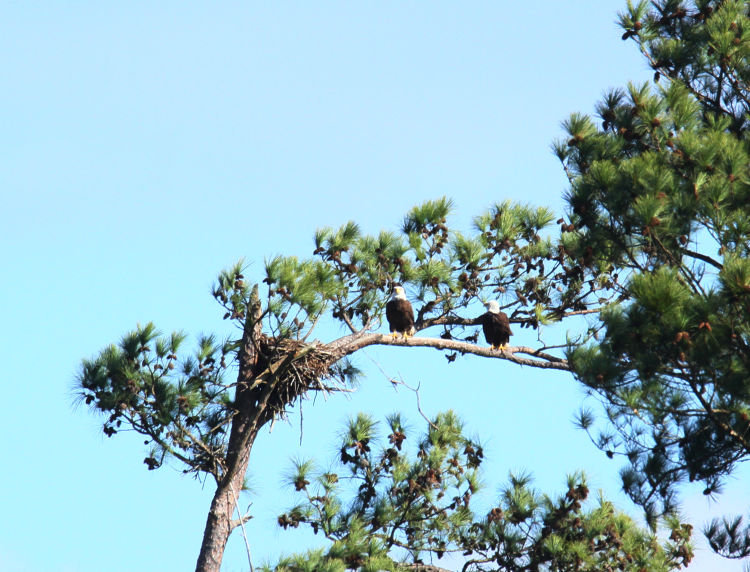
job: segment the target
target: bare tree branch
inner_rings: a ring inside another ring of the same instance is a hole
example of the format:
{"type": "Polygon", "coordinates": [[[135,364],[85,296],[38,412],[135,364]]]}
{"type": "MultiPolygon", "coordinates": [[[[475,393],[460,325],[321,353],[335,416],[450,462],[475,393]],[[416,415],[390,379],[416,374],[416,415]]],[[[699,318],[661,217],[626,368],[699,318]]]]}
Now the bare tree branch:
{"type": "Polygon", "coordinates": [[[402,338],[394,338],[385,334],[360,332],[360,333],[337,340],[328,345],[328,349],[336,351],[343,357],[370,345],[384,345],[414,347],[428,347],[440,350],[448,350],[477,355],[482,357],[504,359],[518,364],[545,369],[556,369],[566,371],[571,371],[567,360],[532,348],[522,346],[508,347],[503,350],[496,350],[470,343],[439,338],[413,337],[406,340],[402,338]],[[518,353],[526,354],[536,359],[532,359],[517,356],[518,353]]]}
{"type": "Polygon", "coordinates": [[[404,564],[403,566],[408,569],[414,572],[454,572],[450,570],[438,567],[431,565],[427,565],[419,563],[413,563],[411,564],[404,564]]]}

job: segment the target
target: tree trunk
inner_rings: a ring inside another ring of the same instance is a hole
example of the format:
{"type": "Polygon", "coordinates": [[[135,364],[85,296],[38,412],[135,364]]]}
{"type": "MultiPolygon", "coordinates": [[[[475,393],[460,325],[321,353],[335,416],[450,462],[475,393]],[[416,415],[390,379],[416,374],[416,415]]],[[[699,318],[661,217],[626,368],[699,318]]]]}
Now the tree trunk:
{"type": "Polygon", "coordinates": [[[261,307],[256,286],[252,292],[238,358],[239,365],[238,382],[234,401],[235,411],[231,426],[226,455],[222,460],[217,487],[208,515],[201,548],[196,567],[196,572],[219,572],[229,534],[241,523],[243,515],[233,518],[234,510],[243,487],[252,447],[261,427],[273,418],[273,414],[266,404],[272,392],[272,386],[268,384],[257,386],[254,382],[257,375],[266,366],[260,361],[259,342],[262,336],[261,321],[261,307]]]}
{"type": "Polygon", "coordinates": [[[253,403],[263,391],[256,388],[250,389],[245,385],[238,388],[235,400],[238,409],[233,420],[228,445],[223,478],[218,485],[208,515],[201,548],[195,572],[219,572],[227,540],[232,531],[239,523],[243,515],[239,514],[237,519],[233,519],[233,513],[244,484],[244,478],[248,467],[251,449],[260,428],[269,420],[265,411],[253,407],[253,403]]]}
{"type": "MultiPolygon", "coordinates": [[[[201,548],[196,567],[196,572],[219,572],[226,544],[229,536],[233,529],[232,523],[235,504],[235,496],[229,486],[217,487],[208,515],[201,548]]],[[[235,477],[232,487],[237,495],[241,489],[243,473],[238,473],[235,477]]]]}
{"type": "Polygon", "coordinates": [[[237,519],[232,517],[244,484],[244,479],[249,462],[251,449],[259,429],[253,421],[258,421],[245,410],[237,414],[233,423],[229,442],[228,465],[225,477],[217,487],[208,515],[200,552],[196,567],[196,572],[220,572],[221,563],[229,535],[240,523],[243,515],[238,513],[237,519]]]}

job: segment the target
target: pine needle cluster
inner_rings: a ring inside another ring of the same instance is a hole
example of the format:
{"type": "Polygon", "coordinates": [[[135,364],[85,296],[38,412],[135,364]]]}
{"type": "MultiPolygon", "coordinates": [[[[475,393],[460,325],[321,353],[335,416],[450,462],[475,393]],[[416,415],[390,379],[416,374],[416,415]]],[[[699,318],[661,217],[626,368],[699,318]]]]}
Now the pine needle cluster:
{"type": "MultiPolygon", "coordinates": [[[[609,92],[596,108],[601,124],[578,113],[564,124],[568,135],[554,146],[571,182],[567,198],[578,247],[591,252],[591,273],[609,263],[620,278],[617,286],[624,302],[601,313],[603,331],[600,341],[570,349],[569,360],[578,378],[605,401],[607,424],[598,427],[589,413],[581,414],[580,424],[610,457],[619,454],[628,462],[621,472],[625,489],[652,517],[676,509],[680,483],[701,482],[706,496],[719,492],[723,481],[750,453],[750,187],[750,3],[732,0],[630,2],[620,19],[625,39],[636,43],[654,70],[653,83],[609,92]]],[[[723,542],[713,535],[726,554],[745,555],[742,543],[723,542]]]]}
{"type": "Polygon", "coordinates": [[[276,566],[265,566],[264,571],[288,572],[306,570],[418,570],[427,564],[434,571],[445,557],[462,561],[463,571],[507,571],[540,570],[595,571],[615,570],[655,572],[680,569],[692,560],[691,527],[671,518],[666,524],[671,531],[670,539],[663,544],[602,498],[590,508],[585,477],[579,474],[568,477],[567,491],[554,499],[533,489],[528,475],[512,476],[493,507],[484,514],[476,514],[471,501],[481,487],[479,476],[484,453],[480,444],[464,436],[462,423],[452,411],[440,414],[428,424],[426,434],[410,449],[410,437],[397,414],[387,418],[388,439],[378,436],[376,423],[363,413],[351,420],[343,436],[337,465],[342,471],[315,471],[312,461],[298,462],[287,480],[303,501],[279,517],[278,524],[285,529],[306,526],[326,539],[326,547],[282,558],[276,566]]]}
{"type": "Polygon", "coordinates": [[[145,444],[152,447],[144,462],[150,470],[157,469],[170,454],[187,465],[185,472],[216,472],[215,461],[223,455],[228,423],[231,419],[231,399],[224,379],[232,343],[219,344],[212,336],[201,336],[193,353],[179,360],[178,355],[186,336],[178,332],[164,337],[149,323],[124,336],[119,344],[109,346],[94,360],[84,360],[78,378],[80,400],[107,416],[102,430],[109,438],[122,430],[133,430],[147,437],[145,444]]]}

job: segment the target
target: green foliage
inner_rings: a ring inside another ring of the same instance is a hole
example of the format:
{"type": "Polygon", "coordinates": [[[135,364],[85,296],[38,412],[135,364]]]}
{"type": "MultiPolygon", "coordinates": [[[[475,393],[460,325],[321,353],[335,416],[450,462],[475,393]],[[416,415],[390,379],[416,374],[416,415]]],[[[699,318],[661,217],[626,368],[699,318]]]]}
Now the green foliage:
{"type": "Polygon", "coordinates": [[[465,570],[586,570],[667,571],[686,566],[693,556],[690,545],[691,527],[671,518],[664,523],[671,532],[670,540],[660,546],[654,535],[637,527],[633,521],[602,498],[590,508],[584,508],[589,492],[583,475],[569,476],[566,493],[553,499],[534,490],[527,475],[512,475],[493,508],[483,515],[475,514],[471,503],[479,488],[479,472],[483,458],[482,446],[464,436],[462,421],[450,410],[429,422],[425,435],[409,449],[410,440],[397,414],[387,419],[390,433],[378,442],[375,422],[363,413],[351,420],[342,437],[340,465],[350,473],[349,479],[327,471],[311,477],[311,463],[297,462],[289,481],[303,501],[279,517],[279,525],[285,529],[305,525],[326,539],[326,546],[299,555],[283,557],[276,566],[266,565],[265,571],[334,570],[405,570],[428,559],[439,561],[448,554],[463,555],[465,570]]]}
{"type": "MultiPolygon", "coordinates": [[[[77,390],[85,402],[108,416],[103,429],[110,437],[124,427],[145,435],[151,452],[145,461],[149,468],[157,468],[169,454],[187,465],[187,472],[206,472],[218,479],[225,469],[230,423],[240,408],[244,416],[257,399],[238,396],[238,380],[224,380],[226,367],[239,363],[242,380],[251,380],[250,388],[280,384],[270,402],[275,415],[310,388],[327,389],[317,382],[323,377],[351,383],[359,372],[343,357],[304,359],[311,349],[302,347],[321,322],[342,324],[352,333],[378,329],[393,285],[400,282],[414,298],[418,331],[438,324],[444,337],[459,336],[475,317],[471,304],[500,298],[512,321],[533,329],[580,311],[593,311],[613,293],[606,275],[586,277],[575,233],[568,232],[559,244],[551,236],[552,213],[547,209],[502,202],[476,218],[474,231],[464,234],[448,228],[453,201],[443,198],[413,207],[406,216],[400,233],[383,231],[376,235],[366,235],[351,221],[337,229],[325,228],[316,232],[313,257],[276,256],[265,260],[262,284],[247,282],[243,260],[219,273],[211,293],[223,310],[223,318],[237,325],[242,334],[219,345],[212,336],[199,337],[194,354],[178,357],[185,335],[160,336],[151,324],[125,337],[119,345],[105,349],[97,358],[83,362],[77,390]]],[[[476,328],[464,339],[476,341],[476,328]]]]}
{"type": "Polygon", "coordinates": [[[250,289],[244,280],[243,269],[243,261],[239,260],[236,264],[220,273],[217,279],[217,282],[212,289],[212,294],[217,301],[227,311],[224,315],[224,319],[231,319],[243,322],[246,316],[246,309],[249,301],[250,289]]]}
{"type": "Polygon", "coordinates": [[[103,432],[110,437],[120,431],[123,425],[147,437],[145,444],[152,445],[151,453],[144,461],[150,470],[159,467],[168,456],[175,456],[188,466],[185,472],[211,471],[216,468],[209,465],[225,450],[224,435],[232,414],[226,386],[223,379],[231,346],[227,344],[218,344],[212,336],[201,337],[193,354],[179,359],[178,353],[186,336],[180,332],[162,337],[153,324],[149,323],[124,336],[119,344],[106,347],[94,360],[83,360],[76,387],[81,400],[106,417],[103,432]]]}
{"type": "MultiPolygon", "coordinates": [[[[565,125],[569,138],[554,147],[571,181],[567,199],[577,238],[570,248],[593,253],[587,271],[598,273],[597,255],[613,265],[610,272],[627,278],[614,284],[624,303],[601,314],[603,333],[598,342],[570,349],[569,360],[578,378],[604,399],[607,422],[593,440],[610,455],[622,453],[629,463],[622,470],[624,489],[653,516],[674,509],[680,482],[702,481],[707,495],[713,494],[738,463],[750,457],[750,361],[748,328],[750,324],[750,99],[748,95],[750,12],[748,2],[732,0],[664,0],[630,4],[620,18],[625,38],[636,42],[655,72],[653,84],[611,91],[597,107],[602,126],[593,133],[585,119],[576,114],[565,125]]],[[[736,521],[729,519],[713,528],[709,537],[725,555],[745,556],[736,521]]],[[[579,424],[592,433],[596,424],[587,414],[579,424]]]]}
{"type": "Polygon", "coordinates": [[[319,261],[300,261],[295,257],[284,257],[278,256],[266,262],[266,281],[269,286],[269,321],[274,332],[281,337],[291,337],[300,333],[305,327],[308,321],[315,321],[326,308],[327,303],[345,293],[345,287],[331,266],[319,261]]]}
{"type": "Polygon", "coordinates": [[[742,517],[715,519],[703,529],[712,549],[716,552],[724,556],[731,558],[746,558],[750,556],[750,528],[744,522],[742,517]]]}
{"type": "MultiPolygon", "coordinates": [[[[160,335],[152,324],[140,327],[80,366],[76,390],[82,401],[105,416],[104,432],[109,436],[128,428],[145,436],[151,452],[144,462],[153,470],[170,455],[185,464],[189,473],[231,474],[259,428],[312,388],[327,390],[320,378],[350,381],[358,374],[333,341],[324,352],[310,337],[321,322],[343,327],[354,336],[378,329],[393,285],[402,283],[415,305],[417,332],[438,325],[444,338],[459,338],[474,323],[476,302],[498,299],[514,324],[534,329],[575,315],[600,313],[600,320],[575,333],[567,356],[577,378],[604,401],[604,424],[597,423],[590,411],[581,412],[578,423],[610,457],[620,453],[628,464],[621,470],[625,489],[653,521],[675,508],[679,483],[700,480],[709,496],[750,452],[750,98],[750,20],[747,0],[646,0],[628,3],[620,18],[624,39],[634,41],[654,70],[654,82],[608,91],[596,108],[598,119],[575,113],[562,124],[566,135],[552,145],[570,182],[566,214],[555,222],[550,210],[501,201],[478,216],[468,233],[451,228],[452,201],[445,197],[411,208],[398,231],[366,236],[355,222],[316,231],[311,258],[278,255],[266,260],[261,283],[246,282],[242,260],[219,274],[211,293],[242,334],[221,344],[211,336],[199,337],[193,354],[183,353],[184,334],[160,335]],[[238,365],[238,378],[225,381],[226,368],[238,365]],[[230,449],[230,425],[236,440],[230,449]]],[[[397,569],[390,550],[400,546],[414,562],[423,554],[441,555],[453,550],[468,552],[475,570],[492,561],[510,571],[533,563],[553,569],[604,569],[605,563],[623,569],[669,569],[688,561],[684,528],[673,525],[675,547],[662,549],[606,504],[584,513],[585,483],[577,478],[564,497],[552,500],[532,490],[526,478],[514,477],[492,513],[483,519],[476,519],[469,504],[478,487],[482,448],[462,436],[460,421],[448,413],[434,420],[412,460],[402,448],[407,433],[398,417],[389,418],[389,444],[376,448],[377,424],[363,416],[353,419],[342,442],[340,462],[351,472],[344,482],[356,484],[354,497],[335,473],[316,473],[308,463],[300,463],[290,481],[306,500],[283,516],[282,526],[308,525],[328,538],[331,547],[280,563],[281,569],[397,569]]],[[[717,551],[730,556],[746,555],[748,530],[738,519],[726,519],[706,531],[717,551]]]]}
{"type": "Polygon", "coordinates": [[[428,235],[434,235],[444,230],[443,226],[446,222],[448,216],[453,209],[453,201],[445,197],[434,201],[428,201],[411,209],[405,218],[402,227],[404,234],[410,235],[414,233],[428,235]]]}
{"type": "MultiPolygon", "coordinates": [[[[269,286],[264,321],[273,336],[305,338],[320,318],[330,315],[352,331],[377,327],[393,284],[400,283],[422,304],[416,308],[419,329],[438,322],[450,331],[463,325],[459,311],[475,301],[504,298],[504,308],[510,307],[514,321],[533,328],[598,304],[600,298],[607,299],[607,281],[600,278],[583,278],[580,253],[572,253],[565,243],[557,243],[547,235],[554,216],[548,209],[502,202],[475,219],[475,233],[470,235],[450,230],[448,225],[453,203],[447,197],[416,206],[406,215],[400,234],[384,231],[377,236],[363,235],[357,225],[350,222],[338,229],[324,228],[315,233],[314,259],[278,256],[266,262],[264,282],[269,286]],[[560,277],[566,277],[564,289],[556,287],[560,277]]],[[[240,297],[247,301],[248,291],[235,292],[232,288],[235,269],[223,274],[215,294],[220,301],[240,297]]],[[[243,317],[245,312],[230,305],[226,317],[243,317]]]]}

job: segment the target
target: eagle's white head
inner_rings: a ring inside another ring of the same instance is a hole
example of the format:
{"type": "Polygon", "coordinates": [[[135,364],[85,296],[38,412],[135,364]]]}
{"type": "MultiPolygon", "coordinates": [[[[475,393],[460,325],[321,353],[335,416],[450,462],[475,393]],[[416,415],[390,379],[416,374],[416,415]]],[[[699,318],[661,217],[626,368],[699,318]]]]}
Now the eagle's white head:
{"type": "Polygon", "coordinates": [[[487,302],[484,305],[490,313],[496,314],[500,312],[500,308],[499,303],[495,300],[491,300],[487,302]]]}
{"type": "Polygon", "coordinates": [[[399,285],[400,286],[395,286],[392,295],[392,299],[396,300],[400,299],[401,300],[407,300],[406,296],[405,291],[403,287],[399,285]]]}

